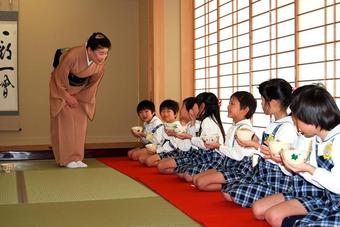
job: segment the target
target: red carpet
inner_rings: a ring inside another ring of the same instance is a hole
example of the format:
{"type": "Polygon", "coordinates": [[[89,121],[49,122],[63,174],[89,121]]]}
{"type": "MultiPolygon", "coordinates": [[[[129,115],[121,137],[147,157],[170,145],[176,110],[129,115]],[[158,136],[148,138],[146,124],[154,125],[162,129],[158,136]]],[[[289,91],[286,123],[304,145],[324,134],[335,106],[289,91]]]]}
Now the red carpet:
{"type": "Polygon", "coordinates": [[[217,192],[203,192],[198,190],[190,184],[185,182],[174,175],[161,175],[156,168],[152,168],[144,167],[136,161],[132,161],[125,157],[113,158],[99,158],[97,159],[110,167],[119,171],[142,183],[163,197],[179,209],[204,226],[238,226],[236,227],[250,226],[254,227],[259,226],[269,226],[266,222],[254,220],[251,210],[252,209],[242,208],[230,202],[224,200],[221,193],[217,192]]]}

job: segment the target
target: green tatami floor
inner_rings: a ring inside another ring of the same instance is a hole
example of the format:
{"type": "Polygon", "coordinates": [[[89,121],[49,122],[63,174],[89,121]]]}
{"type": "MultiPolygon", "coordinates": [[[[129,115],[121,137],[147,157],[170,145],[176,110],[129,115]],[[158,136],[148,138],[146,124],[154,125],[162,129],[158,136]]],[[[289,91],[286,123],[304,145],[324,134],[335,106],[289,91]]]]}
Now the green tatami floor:
{"type": "Polygon", "coordinates": [[[141,184],[93,159],[84,160],[89,166],[89,168],[70,169],[57,167],[54,160],[24,161],[16,162],[16,172],[6,173],[0,172],[0,226],[40,227],[69,226],[75,227],[82,226],[171,226],[199,226],[198,224],[165,200],[141,184]]]}

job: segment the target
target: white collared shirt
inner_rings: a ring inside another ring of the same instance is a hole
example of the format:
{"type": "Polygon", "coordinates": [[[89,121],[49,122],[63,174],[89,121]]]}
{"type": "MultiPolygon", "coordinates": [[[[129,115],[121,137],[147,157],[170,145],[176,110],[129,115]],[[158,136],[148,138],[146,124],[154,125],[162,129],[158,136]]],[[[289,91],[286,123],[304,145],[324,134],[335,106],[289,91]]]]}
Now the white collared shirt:
{"type": "MultiPolygon", "coordinates": [[[[160,144],[157,149],[157,153],[166,152],[168,152],[172,151],[178,147],[176,138],[172,136],[168,136],[165,131],[165,127],[163,127],[162,134],[162,138],[160,144]],[[165,140],[168,140],[166,143],[165,140]]],[[[174,121],[176,122],[171,123],[175,128],[179,128],[182,127],[181,123],[178,121],[174,121]]],[[[166,124],[165,122],[164,124],[166,124]]]]}
{"type": "Polygon", "coordinates": [[[85,43],[85,53],[86,51],[87,64],[88,66],[92,64],[93,61],[89,59],[87,48],[86,45],[87,47],[87,43],[85,43]]]}
{"type": "Polygon", "coordinates": [[[235,138],[236,131],[241,128],[243,129],[247,129],[253,131],[253,128],[250,120],[248,119],[244,119],[232,125],[231,125],[226,134],[226,139],[224,144],[220,146],[220,148],[218,151],[221,155],[226,156],[232,159],[239,161],[243,159],[244,157],[248,156],[252,156],[255,150],[254,148],[245,148],[240,146],[237,142],[235,138]]]}
{"type": "MultiPolygon", "coordinates": [[[[295,144],[298,138],[298,135],[296,127],[290,115],[270,123],[267,128],[266,127],[265,133],[270,134],[273,132],[276,127],[280,124],[282,124],[281,126],[276,133],[275,138],[277,140],[291,144],[295,144]]],[[[291,173],[281,164],[274,161],[270,159],[269,159],[265,161],[268,161],[279,166],[282,172],[283,172],[287,175],[291,175],[291,173]]],[[[263,154],[260,155],[263,156],[263,154]]]]}
{"type": "Polygon", "coordinates": [[[200,137],[196,137],[192,137],[191,141],[194,146],[201,149],[207,149],[204,144],[204,142],[202,138],[201,139],[202,136],[206,136],[217,135],[218,137],[219,144],[221,144],[221,146],[224,142],[224,139],[221,131],[218,125],[213,119],[213,117],[206,117],[201,123],[201,133],[200,137]]]}
{"type": "Polygon", "coordinates": [[[309,164],[317,168],[312,175],[307,172],[301,173],[304,178],[311,183],[321,188],[325,188],[334,193],[340,194],[340,180],[339,182],[340,174],[340,155],[339,151],[340,147],[340,125],[338,125],[331,130],[323,141],[319,137],[315,136],[313,140],[312,149],[310,156],[309,164]],[[332,149],[331,158],[333,162],[334,166],[330,171],[321,167],[317,167],[316,152],[316,146],[317,148],[317,156],[322,156],[325,147],[332,142],[332,149]],[[330,141],[333,140],[333,142],[330,141]]]}
{"type": "Polygon", "coordinates": [[[154,116],[150,122],[144,122],[144,133],[148,134],[148,133],[152,134],[152,138],[151,141],[146,140],[146,138],[144,138],[142,139],[144,143],[150,143],[150,142],[154,144],[160,144],[162,140],[162,138],[163,126],[159,127],[155,132],[152,132],[154,128],[161,124],[163,124],[161,120],[156,116],[154,116]]]}

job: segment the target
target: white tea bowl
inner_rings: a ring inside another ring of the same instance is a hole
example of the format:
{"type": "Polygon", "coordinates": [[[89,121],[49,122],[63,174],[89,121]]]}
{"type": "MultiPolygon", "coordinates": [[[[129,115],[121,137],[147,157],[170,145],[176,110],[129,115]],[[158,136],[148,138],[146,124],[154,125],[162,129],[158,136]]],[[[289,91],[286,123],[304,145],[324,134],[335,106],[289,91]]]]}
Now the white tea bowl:
{"type": "Polygon", "coordinates": [[[290,148],[292,149],[285,149],[282,151],[282,155],[283,155],[285,160],[290,164],[301,164],[307,161],[308,158],[310,153],[309,151],[296,149],[294,148],[290,148]]]}
{"type": "Polygon", "coordinates": [[[247,141],[251,140],[254,134],[254,132],[248,129],[238,129],[236,132],[236,134],[237,138],[241,141],[247,141]]]}
{"type": "Polygon", "coordinates": [[[132,131],[136,133],[139,133],[143,131],[143,127],[141,126],[135,126],[131,128],[132,131]]]}
{"type": "Polygon", "coordinates": [[[275,155],[278,155],[281,151],[291,148],[292,145],[290,143],[279,141],[269,141],[269,144],[268,145],[271,153],[275,155]]]}
{"type": "Polygon", "coordinates": [[[218,135],[205,135],[201,137],[204,142],[208,144],[217,143],[218,143],[218,135]]]}

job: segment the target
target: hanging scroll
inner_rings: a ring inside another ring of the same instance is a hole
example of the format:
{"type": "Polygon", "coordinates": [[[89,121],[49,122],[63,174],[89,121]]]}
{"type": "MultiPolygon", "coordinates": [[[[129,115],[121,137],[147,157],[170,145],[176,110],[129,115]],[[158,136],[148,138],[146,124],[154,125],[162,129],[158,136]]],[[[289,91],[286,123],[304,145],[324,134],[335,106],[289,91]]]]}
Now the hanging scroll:
{"type": "Polygon", "coordinates": [[[0,29],[0,111],[5,111],[14,112],[18,111],[18,78],[17,71],[18,73],[17,62],[17,21],[3,20],[5,15],[7,15],[6,19],[12,19],[14,15],[8,15],[14,12],[0,12],[0,29]]]}

